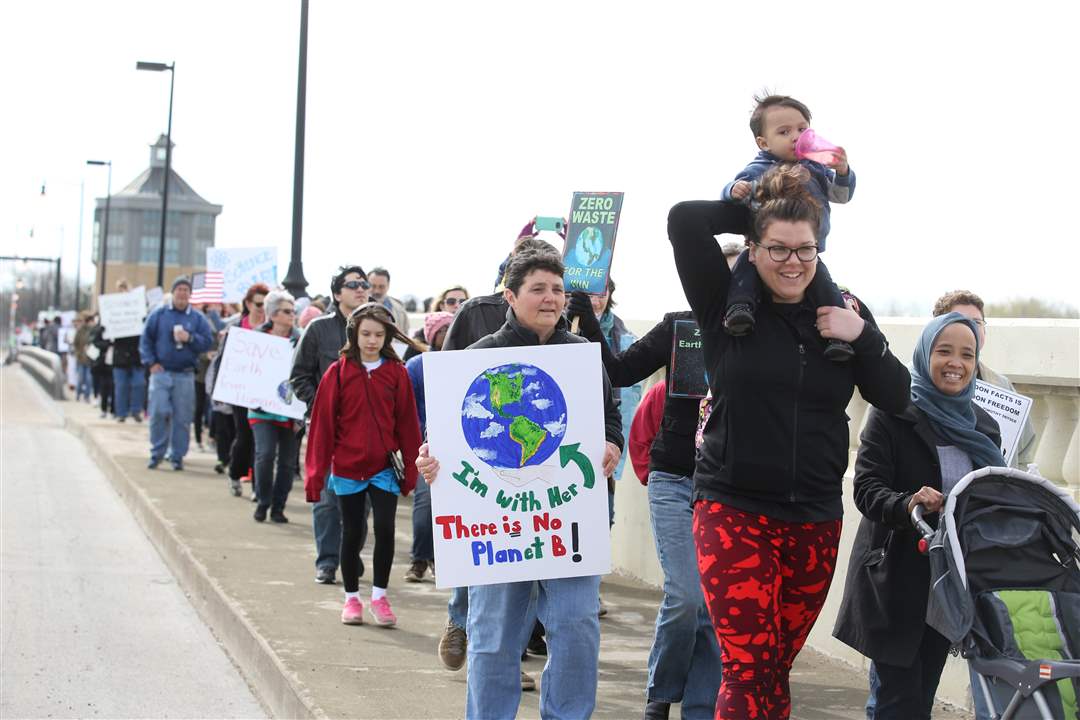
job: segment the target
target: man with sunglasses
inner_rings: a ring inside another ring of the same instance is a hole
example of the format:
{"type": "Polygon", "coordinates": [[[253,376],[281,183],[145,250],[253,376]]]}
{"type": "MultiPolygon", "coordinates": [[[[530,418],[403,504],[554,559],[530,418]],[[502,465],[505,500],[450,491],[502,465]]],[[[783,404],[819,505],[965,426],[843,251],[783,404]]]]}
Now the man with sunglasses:
{"type": "MultiPolygon", "coordinates": [[[[339,358],[339,352],[346,342],[346,326],[348,318],[354,310],[368,301],[368,292],[371,286],[363,269],[357,265],[341,266],[331,281],[331,289],[334,300],[329,313],[313,320],[306,327],[295,352],[290,380],[295,396],[306,403],[310,412],[320,380],[329,366],[339,358]]],[[[336,495],[325,485],[320,499],[313,507],[313,529],[316,548],[316,582],[333,585],[339,562],[341,524],[336,495]]],[[[366,536],[366,524],[361,530],[361,550],[366,536]]],[[[360,570],[362,576],[364,567],[361,563],[360,570]]]]}

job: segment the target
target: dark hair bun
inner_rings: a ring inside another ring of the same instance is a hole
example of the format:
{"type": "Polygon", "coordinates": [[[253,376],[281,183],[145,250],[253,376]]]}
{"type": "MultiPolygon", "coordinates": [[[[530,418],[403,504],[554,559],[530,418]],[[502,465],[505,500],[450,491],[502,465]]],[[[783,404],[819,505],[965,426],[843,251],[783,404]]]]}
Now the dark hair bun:
{"type": "Polygon", "coordinates": [[[807,185],[811,180],[811,176],[808,170],[800,164],[790,163],[785,163],[773,167],[761,176],[757,185],[754,198],[756,202],[763,205],[772,200],[792,200],[808,202],[818,205],[818,201],[809,191],[807,185]]]}

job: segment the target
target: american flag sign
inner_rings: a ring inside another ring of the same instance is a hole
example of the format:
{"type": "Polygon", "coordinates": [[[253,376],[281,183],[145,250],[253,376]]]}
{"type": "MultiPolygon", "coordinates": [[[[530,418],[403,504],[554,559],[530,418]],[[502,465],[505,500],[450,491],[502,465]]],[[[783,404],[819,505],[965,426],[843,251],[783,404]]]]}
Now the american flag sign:
{"type": "Polygon", "coordinates": [[[192,293],[189,301],[194,304],[215,303],[222,303],[224,299],[224,273],[220,271],[207,271],[209,272],[195,273],[192,277],[192,293]]]}

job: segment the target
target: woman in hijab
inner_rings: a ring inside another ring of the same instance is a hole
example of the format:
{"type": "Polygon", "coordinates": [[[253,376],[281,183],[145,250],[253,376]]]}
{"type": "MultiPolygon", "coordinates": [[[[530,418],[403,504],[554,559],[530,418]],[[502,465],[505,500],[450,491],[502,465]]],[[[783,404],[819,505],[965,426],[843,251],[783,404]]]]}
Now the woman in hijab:
{"type": "Polygon", "coordinates": [[[928,558],[917,552],[918,536],[909,519],[914,506],[922,504],[932,525],[955,483],[974,469],[1004,465],[997,423],[973,402],[979,355],[978,334],[974,322],[955,311],[935,318],[923,331],[915,349],[911,377],[911,404],[896,416],[872,408],[863,431],[855,467],[854,487],[855,503],[863,517],[854,541],[842,603],[833,635],[873,660],[871,670],[873,691],[868,716],[877,720],[930,719],[935,694],[950,643],[925,622],[930,579],[928,558]]]}

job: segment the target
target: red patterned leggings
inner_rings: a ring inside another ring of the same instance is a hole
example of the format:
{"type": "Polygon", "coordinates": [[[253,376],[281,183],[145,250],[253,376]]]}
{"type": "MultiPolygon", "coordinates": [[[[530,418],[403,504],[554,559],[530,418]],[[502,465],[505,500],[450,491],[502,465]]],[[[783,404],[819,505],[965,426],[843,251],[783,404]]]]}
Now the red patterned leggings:
{"type": "Polygon", "coordinates": [[[722,653],[723,677],[715,708],[715,720],[787,720],[791,710],[789,675],[795,657],[800,651],[824,603],[834,571],[842,522],[792,523],[748,513],[715,502],[701,501],[695,505],[693,528],[702,587],[722,653]]]}

